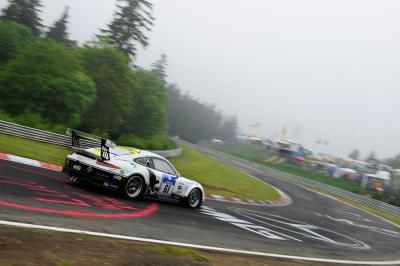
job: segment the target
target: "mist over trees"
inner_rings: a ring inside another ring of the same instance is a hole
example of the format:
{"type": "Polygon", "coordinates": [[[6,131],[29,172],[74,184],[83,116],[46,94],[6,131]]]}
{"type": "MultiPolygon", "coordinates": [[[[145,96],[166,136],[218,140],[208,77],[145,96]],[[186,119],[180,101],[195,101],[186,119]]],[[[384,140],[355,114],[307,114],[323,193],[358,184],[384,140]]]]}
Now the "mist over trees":
{"type": "Polygon", "coordinates": [[[183,139],[193,142],[197,142],[200,140],[208,140],[214,138],[226,140],[232,139],[236,136],[237,126],[237,121],[235,117],[229,117],[225,118],[220,112],[216,110],[214,105],[205,104],[193,99],[190,95],[186,94],[183,95],[177,85],[173,84],[167,86],[168,100],[167,110],[168,122],[168,131],[171,136],[178,136],[183,139]]]}
{"type": "Polygon", "coordinates": [[[166,80],[167,76],[168,60],[166,54],[161,54],[159,59],[154,62],[151,66],[151,70],[166,87],[168,100],[166,112],[167,118],[167,131],[170,136],[177,136],[185,140],[193,142],[197,142],[201,140],[209,140],[215,138],[226,140],[230,140],[236,138],[237,125],[237,121],[236,117],[225,117],[218,111],[214,105],[203,103],[195,99],[188,94],[182,94],[177,84],[168,84],[166,80]]]}
{"type": "Polygon", "coordinates": [[[69,9],[65,8],[60,18],[43,34],[40,16],[40,0],[10,0],[8,6],[2,9],[0,24],[0,119],[38,128],[63,133],[67,127],[77,128],[92,133],[111,138],[120,144],[148,149],[165,149],[173,147],[166,134],[177,135],[186,140],[195,141],[214,138],[229,139],[235,137],[237,124],[236,118],[223,116],[214,106],[199,102],[187,94],[183,95],[177,87],[167,83],[167,56],[163,53],[149,70],[133,67],[132,61],[136,53],[137,44],[145,46],[149,43],[144,31],[149,31],[153,20],[151,16],[152,4],[143,0],[119,0],[118,9],[105,35],[97,35],[96,39],[81,46],[69,39],[68,28],[69,9]]]}
{"type": "Polygon", "coordinates": [[[399,169],[400,169],[400,154],[397,155],[392,158],[387,159],[383,162],[386,164],[394,168],[399,169]]]}

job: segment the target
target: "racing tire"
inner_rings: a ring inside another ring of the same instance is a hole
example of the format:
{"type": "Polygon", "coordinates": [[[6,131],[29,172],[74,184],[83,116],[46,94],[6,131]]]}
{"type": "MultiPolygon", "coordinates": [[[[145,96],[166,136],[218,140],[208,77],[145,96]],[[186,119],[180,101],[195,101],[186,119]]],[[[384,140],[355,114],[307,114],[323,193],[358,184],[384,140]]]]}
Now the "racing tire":
{"type": "Polygon", "coordinates": [[[199,188],[195,188],[193,189],[192,189],[185,200],[185,204],[188,208],[193,209],[197,209],[201,207],[202,203],[202,193],[199,188]]]}
{"type": "Polygon", "coordinates": [[[146,185],[145,181],[143,177],[139,175],[134,175],[130,177],[129,177],[124,186],[123,187],[122,192],[124,197],[130,199],[139,200],[143,199],[146,191],[146,185]]]}

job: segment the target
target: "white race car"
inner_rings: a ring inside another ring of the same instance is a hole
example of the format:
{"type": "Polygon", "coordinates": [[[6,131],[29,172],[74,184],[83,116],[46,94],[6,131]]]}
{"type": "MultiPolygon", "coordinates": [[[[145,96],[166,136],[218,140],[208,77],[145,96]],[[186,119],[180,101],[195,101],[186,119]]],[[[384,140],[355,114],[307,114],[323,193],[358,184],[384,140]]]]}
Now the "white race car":
{"type": "Polygon", "coordinates": [[[190,208],[199,208],[205,199],[205,195],[204,190],[201,184],[192,180],[180,176],[180,175],[168,160],[161,156],[151,152],[128,147],[118,146],[106,139],[94,136],[74,130],[68,129],[67,134],[72,135],[72,144],[74,153],[67,155],[63,171],[70,175],[70,180],[74,183],[82,182],[97,185],[108,189],[120,191],[126,198],[135,199],[142,199],[146,197],[151,197],[164,200],[171,200],[180,201],[190,208]],[[100,141],[101,143],[100,148],[93,148],[83,149],[79,148],[80,139],[100,141]]]}

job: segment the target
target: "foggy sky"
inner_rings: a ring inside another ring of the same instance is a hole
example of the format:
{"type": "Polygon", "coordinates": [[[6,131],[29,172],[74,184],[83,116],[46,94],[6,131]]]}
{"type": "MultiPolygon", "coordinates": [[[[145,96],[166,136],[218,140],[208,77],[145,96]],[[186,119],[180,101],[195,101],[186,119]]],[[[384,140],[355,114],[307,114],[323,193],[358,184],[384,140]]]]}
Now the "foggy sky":
{"type": "MultiPolygon", "coordinates": [[[[237,115],[243,132],[254,134],[260,137],[279,138],[282,127],[287,126],[287,137],[300,141],[313,148],[345,154],[354,148],[359,148],[364,158],[370,150],[375,150],[380,158],[391,156],[400,152],[400,88],[400,1],[337,0],[331,1],[240,0],[150,0],[154,5],[155,26],[150,34],[150,46],[140,53],[136,63],[147,68],[162,52],[167,54],[169,61],[168,81],[178,83],[180,88],[201,101],[213,103],[226,114],[237,115]],[[318,147],[315,141],[318,137],[328,140],[330,145],[318,147]],[[260,128],[249,128],[257,122],[261,123],[260,128]]],[[[115,4],[115,0],[45,0],[43,17],[47,25],[61,15],[64,4],[71,7],[70,30],[72,38],[82,42],[88,40],[110,21],[115,4]]],[[[6,0],[0,0],[1,8],[5,5],[6,0]]]]}

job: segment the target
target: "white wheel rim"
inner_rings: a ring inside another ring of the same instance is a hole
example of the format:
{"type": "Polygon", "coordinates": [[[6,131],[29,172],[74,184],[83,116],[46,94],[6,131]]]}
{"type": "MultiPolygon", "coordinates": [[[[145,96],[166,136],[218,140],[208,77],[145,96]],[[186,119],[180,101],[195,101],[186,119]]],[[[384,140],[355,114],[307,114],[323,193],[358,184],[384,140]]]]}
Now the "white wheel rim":
{"type": "Polygon", "coordinates": [[[201,195],[199,189],[193,189],[190,193],[188,199],[189,197],[189,205],[192,207],[196,207],[199,203],[201,199],[201,195]]]}
{"type": "Polygon", "coordinates": [[[143,182],[141,178],[137,176],[134,176],[128,180],[128,182],[126,186],[126,190],[129,197],[136,197],[141,193],[142,187],[143,182]]]}

